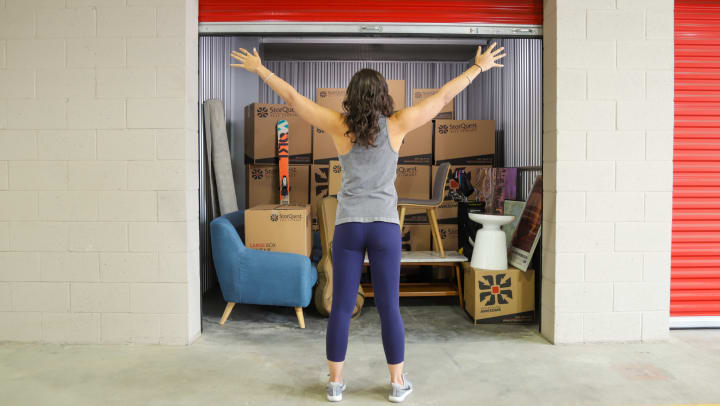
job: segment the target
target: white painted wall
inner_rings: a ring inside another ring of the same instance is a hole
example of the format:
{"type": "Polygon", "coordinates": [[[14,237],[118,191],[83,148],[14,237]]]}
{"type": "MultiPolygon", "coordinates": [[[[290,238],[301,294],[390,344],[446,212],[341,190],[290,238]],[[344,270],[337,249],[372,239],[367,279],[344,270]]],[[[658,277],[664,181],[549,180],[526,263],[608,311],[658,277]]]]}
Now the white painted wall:
{"type": "Polygon", "coordinates": [[[0,0],[0,340],[88,343],[152,343],[187,344],[200,333],[197,184],[197,2],[189,0],[0,0]]]}
{"type": "Polygon", "coordinates": [[[672,194],[673,92],[673,0],[545,0],[544,5],[544,178],[542,334],[554,343],[616,341],[664,340],[668,337],[672,194]]]}

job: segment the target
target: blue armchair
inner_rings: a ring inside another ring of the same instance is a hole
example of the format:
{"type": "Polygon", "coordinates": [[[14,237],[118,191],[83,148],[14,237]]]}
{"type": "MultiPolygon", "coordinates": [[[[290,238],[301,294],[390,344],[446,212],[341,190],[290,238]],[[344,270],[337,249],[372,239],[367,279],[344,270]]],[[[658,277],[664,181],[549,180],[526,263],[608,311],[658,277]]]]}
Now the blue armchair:
{"type": "Polygon", "coordinates": [[[305,328],[302,308],[308,306],[312,297],[312,289],[317,281],[317,270],[308,257],[294,253],[272,252],[257,250],[246,247],[243,242],[244,234],[244,209],[215,218],[210,224],[212,255],[223,297],[227,304],[220,323],[224,324],[236,303],[243,303],[294,307],[301,328],[305,328]]]}

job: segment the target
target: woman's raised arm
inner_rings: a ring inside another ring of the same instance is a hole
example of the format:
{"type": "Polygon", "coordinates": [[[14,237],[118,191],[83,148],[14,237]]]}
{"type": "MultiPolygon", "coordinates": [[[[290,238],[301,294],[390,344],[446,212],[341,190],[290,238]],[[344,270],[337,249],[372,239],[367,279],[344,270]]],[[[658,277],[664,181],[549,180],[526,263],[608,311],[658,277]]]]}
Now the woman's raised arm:
{"type": "Polygon", "coordinates": [[[389,120],[395,129],[395,134],[403,136],[409,132],[425,124],[433,119],[442,109],[447,104],[459,93],[468,86],[477,75],[494,67],[502,67],[503,65],[495,62],[506,55],[504,54],[498,55],[505,47],[494,50],[496,43],[493,43],[486,48],[485,52],[481,53],[479,46],[475,59],[475,64],[459,75],[442,86],[436,93],[417,104],[398,111],[391,116],[389,120]]]}
{"type": "Polygon", "coordinates": [[[255,47],[252,53],[240,47],[240,51],[232,51],[231,57],[243,63],[230,65],[234,67],[240,67],[258,75],[269,86],[289,105],[293,106],[294,109],[301,118],[315,127],[320,128],[329,133],[334,135],[344,133],[344,121],[341,114],[326,107],[321,106],[299,93],[296,89],[263,66],[255,47]]]}

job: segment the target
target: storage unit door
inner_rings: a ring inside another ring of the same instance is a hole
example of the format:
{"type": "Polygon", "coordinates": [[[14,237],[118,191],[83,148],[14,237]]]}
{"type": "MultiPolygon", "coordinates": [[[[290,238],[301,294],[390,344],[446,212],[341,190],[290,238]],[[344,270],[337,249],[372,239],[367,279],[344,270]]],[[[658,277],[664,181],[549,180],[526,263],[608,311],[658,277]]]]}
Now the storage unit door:
{"type": "MultiPolygon", "coordinates": [[[[274,0],[270,2],[259,2],[255,0],[199,0],[199,19],[200,23],[254,21],[273,22],[371,22],[404,23],[429,22],[436,23],[480,23],[538,25],[542,25],[542,0],[478,0],[474,1],[460,0],[337,0],[333,1],[321,0],[274,0]]],[[[376,27],[367,27],[367,31],[371,32],[376,27]]]]}
{"type": "Polygon", "coordinates": [[[675,65],[674,84],[675,88],[674,155],[670,313],[670,327],[720,327],[720,2],[701,0],[676,0],[675,5],[675,65]]]}

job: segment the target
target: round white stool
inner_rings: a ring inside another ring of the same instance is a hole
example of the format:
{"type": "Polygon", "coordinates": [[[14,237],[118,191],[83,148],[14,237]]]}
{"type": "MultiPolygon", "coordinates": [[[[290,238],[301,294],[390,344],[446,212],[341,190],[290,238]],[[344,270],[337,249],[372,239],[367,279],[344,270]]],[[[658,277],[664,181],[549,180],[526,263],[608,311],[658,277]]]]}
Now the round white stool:
{"type": "Polygon", "coordinates": [[[482,224],[482,228],[478,229],[474,242],[469,242],[474,246],[471,261],[471,267],[476,268],[490,270],[504,270],[508,269],[506,236],[504,231],[499,227],[513,221],[515,216],[509,215],[493,215],[477,213],[469,213],[468,216],[474,222],[482,224]]]}

